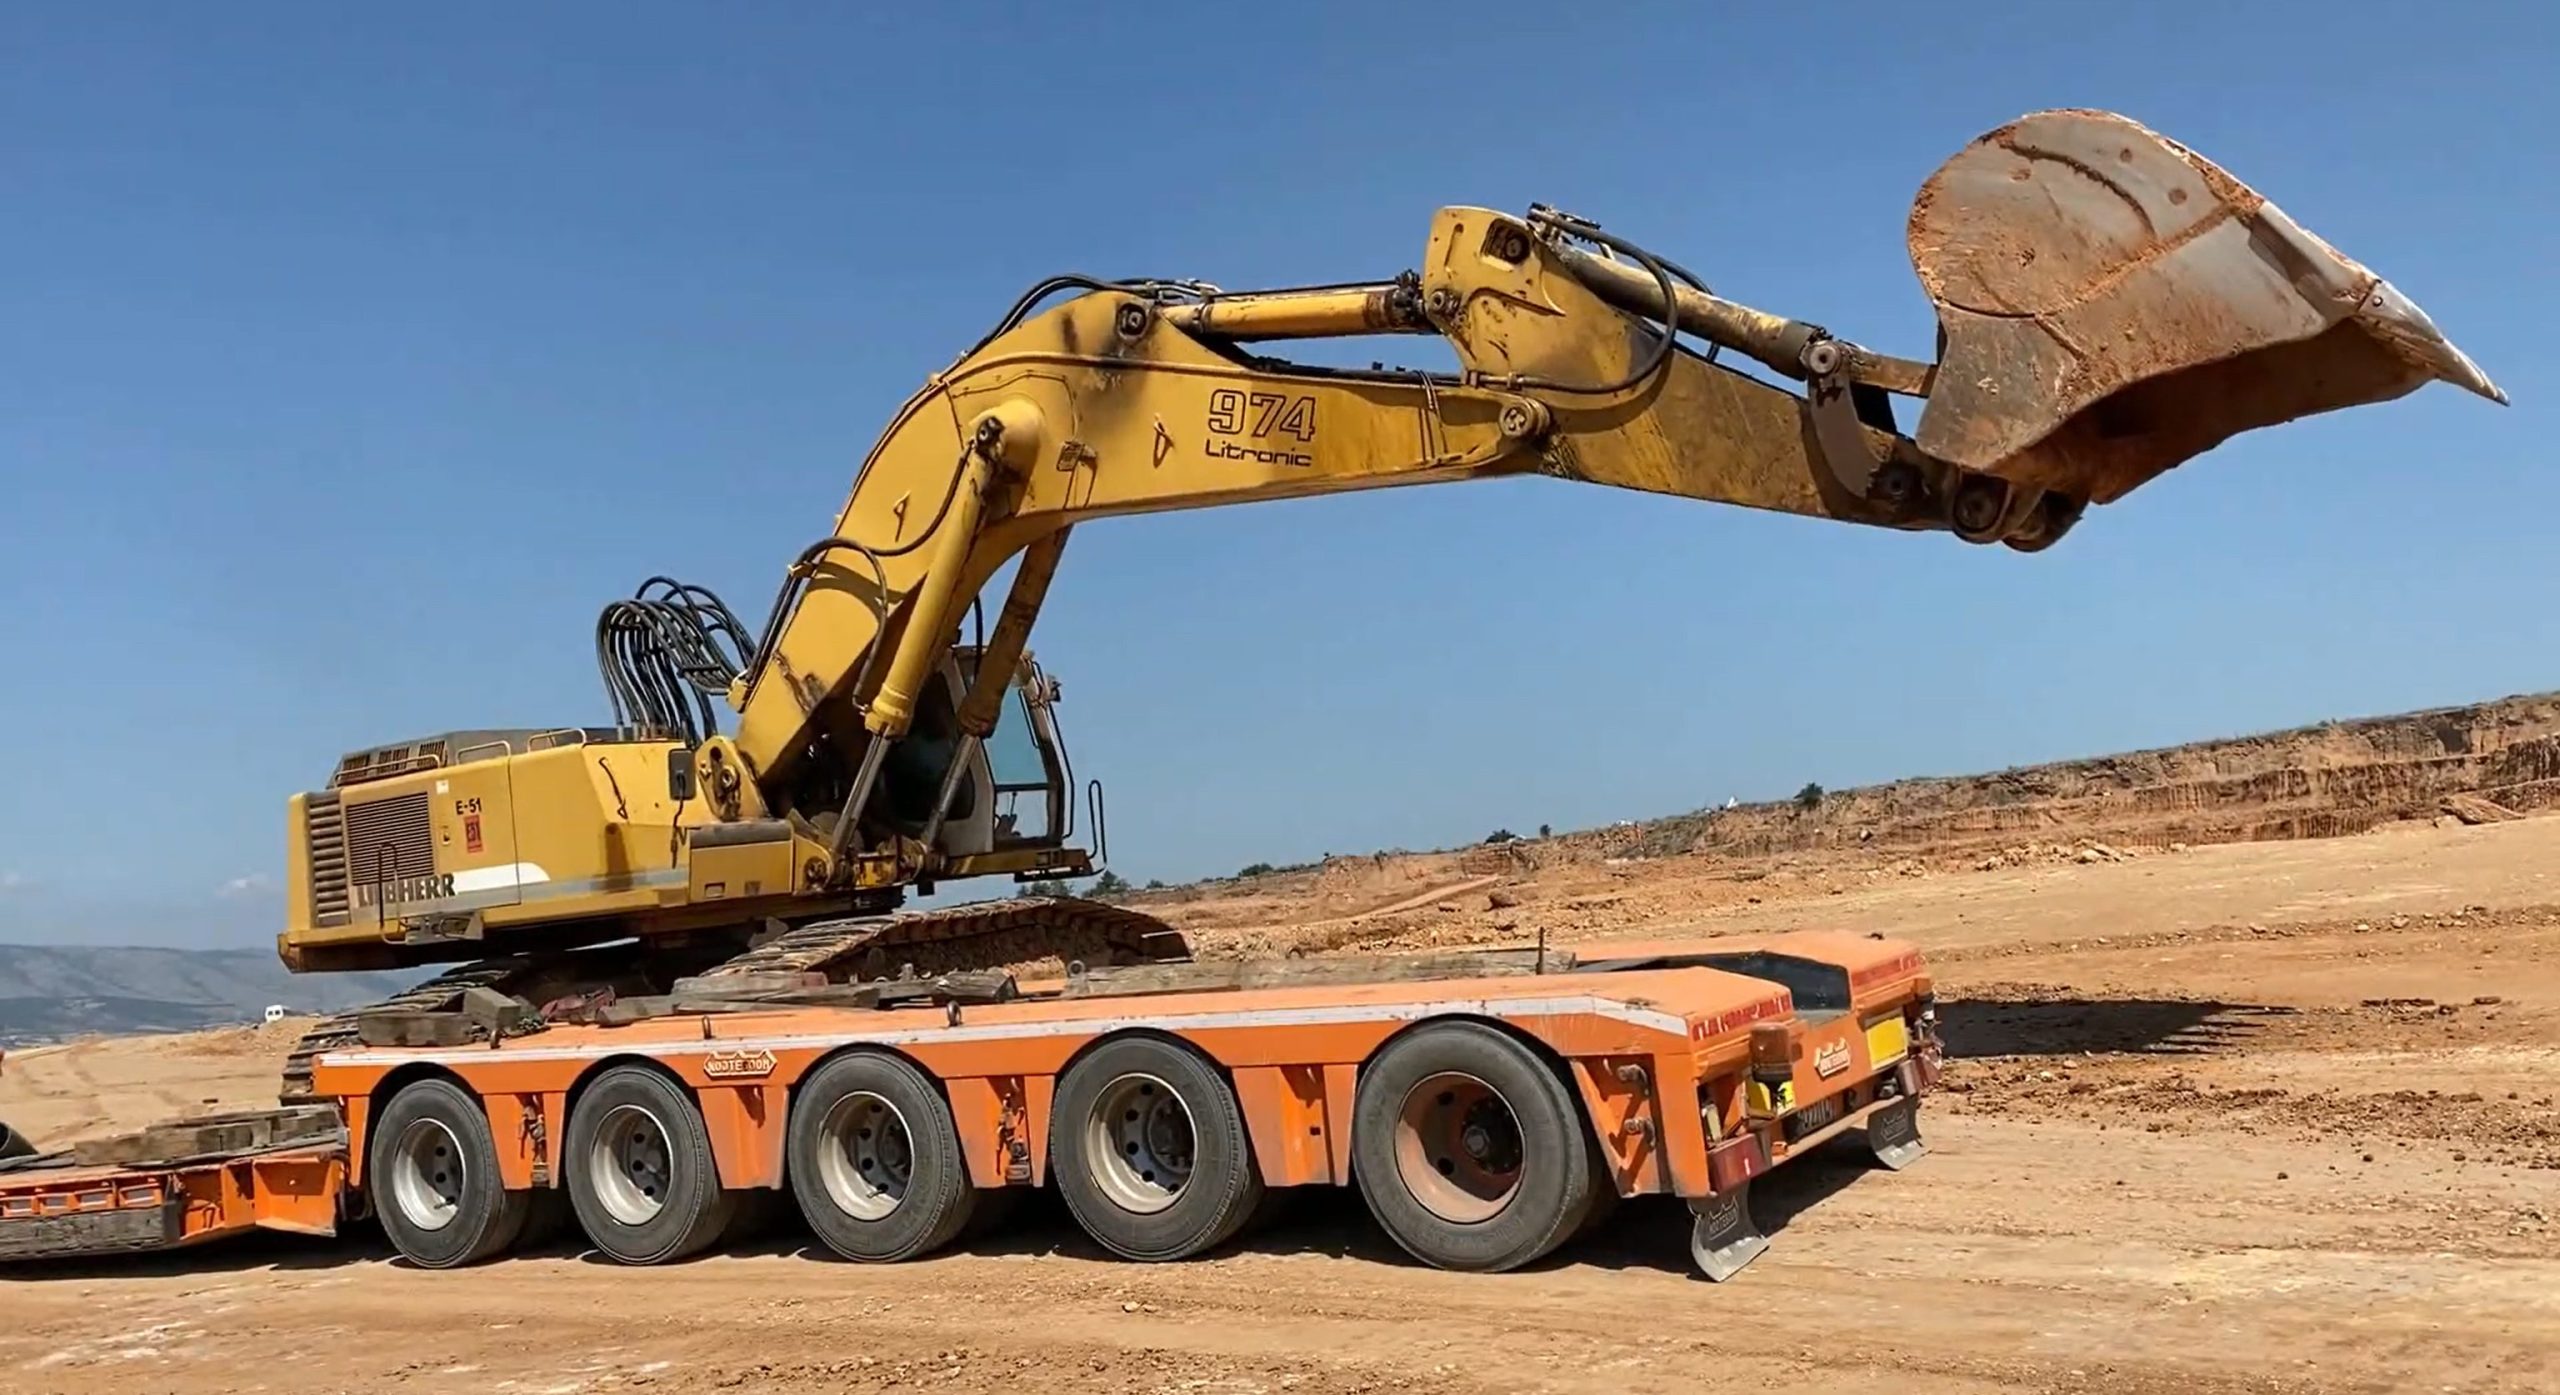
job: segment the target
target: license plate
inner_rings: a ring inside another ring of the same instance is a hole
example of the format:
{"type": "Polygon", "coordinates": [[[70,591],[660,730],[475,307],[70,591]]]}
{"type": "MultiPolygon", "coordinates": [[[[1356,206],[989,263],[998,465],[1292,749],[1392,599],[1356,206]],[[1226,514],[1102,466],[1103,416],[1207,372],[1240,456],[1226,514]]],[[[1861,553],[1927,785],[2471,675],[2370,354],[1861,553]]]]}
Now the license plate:
{"type": "Polygon", "coordinates": [[[1828,1125],[1840,1116],[1840,1097],[1836,1095],[1816,1102],[1799,1111],[1794,1118],[1799,1132],[1809,1132],[1828,1125]]]}
{"type": "Polygon", "coordinates": [[[1901,1060],[1909,1052],[1909,1034],[1904,1018],[1897,1012],[1866,1023],[1865,1028],[1870,1069],[1880,1069],[1901,1060]]]}

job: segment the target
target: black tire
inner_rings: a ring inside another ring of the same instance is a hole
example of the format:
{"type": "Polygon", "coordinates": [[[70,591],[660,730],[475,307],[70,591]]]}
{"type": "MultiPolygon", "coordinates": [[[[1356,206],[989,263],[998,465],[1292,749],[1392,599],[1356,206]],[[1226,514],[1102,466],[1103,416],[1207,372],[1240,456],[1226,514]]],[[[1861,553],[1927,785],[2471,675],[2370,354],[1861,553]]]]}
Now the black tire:
{"type": "Polygon", "coordinates": [[[0,1123],[0,1161],[16,1158],[36,1156],[38,1150],[30,1140],[4,1123],[0,1123]]]}
{"type": "Polygon", "coordinates": [[[1353,1174],[1374,1217],[1398,1244],[1425,1263],[1451,1270],[1502,1271],[1533,1262],[1576,1233],[1592,1210],[1601,1185],[1589,1128],[1562,1072],[1528,1045],[1485,1023],[1454,1021],[1420,1027],[1388,1044],[1359,1073],[1353,1126],[1353,1174]]]}
{"type": "Polygon", "coordinates": [[[802,1215],[818,1238],[836,1253],[856,1261],[885,1262],[916,1258],[949,1244],[970,1220],[981,1196],[971,1183],[950,1108],[937,1084],[904,1059],[876,1052],[860,1052],[831,1059],[808,1077],[794,1095],[788,1135],[788,1173],[802,1215]]]}
{"type": "Polygon", "coordinates": [[[721,1237],[737,1205],[737,1195],[721,1187],[707,1128],[687,1090],[651,1068],[629,1064],[608,1069],[581,1094],[566,1131],[563,1165],[576,1216],[591,1243],[607,1257],[627,1265],[671,1263],[701,1252],[721,1237]]]}
{"type": "Polygon", "coordinates": [[[501,1183],[494,1142],[482,1102],[463,1087],[444,1079],[425,1079],[399,1089],[371,1124],[367,1177],[372,1206],[388,1239],[406,1260],[423,1268],[447,1269],[476,1263],[503,1253],[519,1239],[532,1208],[532,1192],[506,1190],[501,1183]]]}
{"type": "Polygon", "coordinates": [[[1595,1137],[1588,1151],[1592,1180],[1592,1197],[1587,1211],[1568,1240],[1576,1240],[1597,1233],[1615,1216],[1623,1199],[1618,1192],[1614,1173],[1595,1137]]]}
{"type": "Polygon", "coordinates": [[[1076,1062],[1061,1080],[1052,1104],[1050,1166],[1062,1196],[1080,1226],[1103,1246],[1127,1258],[1152,1262],[1186,1259],[1225,1242],[1250,1219],[1265,1193],[1239,1106],[1221,1072],[1193,1050],[1158,1038],[1132,1035],[1107,1041],[1076,1062]]]}

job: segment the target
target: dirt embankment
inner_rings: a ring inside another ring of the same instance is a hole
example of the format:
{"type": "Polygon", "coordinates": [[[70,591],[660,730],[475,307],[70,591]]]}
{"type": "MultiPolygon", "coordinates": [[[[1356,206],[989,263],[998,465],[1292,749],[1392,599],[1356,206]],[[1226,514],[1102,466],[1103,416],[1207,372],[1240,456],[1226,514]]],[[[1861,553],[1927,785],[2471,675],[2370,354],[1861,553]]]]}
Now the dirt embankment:
{"type": "Polygon", "coordinates": [[[1315,866],[1137,894],[1126,900],[1183,926],[1208,954],[1309,953],[1341,948],[1446,945],[1546,933],[1560,937],[1604,933],[1679,906],[1701,913],[1775,899],[1856,891],[1879,881],[2038,864],[2115,863],[2214,844],[2341,837],[2401,824],[2488,822],[2560,805],[2560,692],[1969,776],[1920,778],[1830,793],[1815,804],[1763,803],[1452,851],[1337,856],[1315,866]]]}
{"type": "Polygon", "coordinates": [[[1642,854],[1686,851],[1758,856],[1862,842],[1882,848],[1937,853],[2039,840],[2092,838],[2120,846],[2141,847],[2347,835],[2395,821],[2437,817],[2447,799],[2468,794],[2518,812],[2560,804],[2560,694],[2539,694],[2445,709],[2329,723],[2279,732],[1962,777],[1915,779],[1831,794],[1810,815],[1790,804],[1763,804],[1660,820],[1639,827],[1625,850],[1642,854]]]}

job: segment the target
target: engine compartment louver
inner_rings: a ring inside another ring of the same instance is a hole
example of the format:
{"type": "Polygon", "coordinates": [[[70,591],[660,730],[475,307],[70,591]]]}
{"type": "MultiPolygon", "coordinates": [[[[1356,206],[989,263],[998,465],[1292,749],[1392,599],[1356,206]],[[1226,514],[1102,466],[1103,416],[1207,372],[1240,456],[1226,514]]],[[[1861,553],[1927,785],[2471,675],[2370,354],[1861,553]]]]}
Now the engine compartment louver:
{"type": "Polygon", "coordinates": [[[305,825],[309,872],[309,911],[312,924],[323,928],[345,926],[349,919],[349,890],[346,833],[341,814],[341,798],[335,791],[308,794],[305,805],[305,825]]]}

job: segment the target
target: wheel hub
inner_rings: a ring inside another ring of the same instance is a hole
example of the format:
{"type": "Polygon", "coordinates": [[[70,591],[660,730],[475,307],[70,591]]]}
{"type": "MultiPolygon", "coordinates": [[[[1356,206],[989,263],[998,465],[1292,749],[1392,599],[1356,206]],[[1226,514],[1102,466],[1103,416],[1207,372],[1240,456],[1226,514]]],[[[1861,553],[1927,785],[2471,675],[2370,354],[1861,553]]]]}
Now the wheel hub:
{"type": "Polygon", "coordinates": [[[418,1119],[404,1129],[395,1145],[390,1191],[405,1220],[422,1230],[437,1231],[451,1225],[459,1214],[467,1176],[458,1139],[444,1123],[431,1119],[418,1119]]]}
{"type": "Polygon", "coordinates": [[[590,1163],[590,1175],[598,1198],[615,1221],[635,1226],[649,1223],[664,1209],[672,1182],[672,1157],[666,1129],[654,1115],[638,1105],[619,1105],[608,1115],[599,1130],[590,1163]]]}
{"type": "Polygon", "coordinates": [[[865,1221],[881,1220],[899,1208],[912,1183],[914,1156],[913,1139],[903,1115],[886,1097],[866,1091],[844,1095],[831,1106],[823,1124],[818,1170],[829,1197],[842,1211],[865,1221]]]}
{"type": "Polygon", "coordinates": [[[1086,1142],[1095,1180],[1112,1203],[1132,1212],[1153,1213],[1170,1207],[1188,1184],[1195,1162],[1196,1134],[1190,1111],[1177,1093],[1161,1078],[1134,1072],[1111,1081],[1098,1095],[1086,1123],[1086,1142]]]}
{"type": "Polygon", "coordinates": [[[1524,1151],[1520,1125],[1508,1102],[1486,1082],[1464,1073],[1444,1072],[1419,1081],[1408,1093],[1398,1114],[1395,1141],[1398,1175],[1409,1193],[1433,1215],[1457,1225],[1486,1222],[1503,1211],[1519,1187],[1524,1151]]]}

